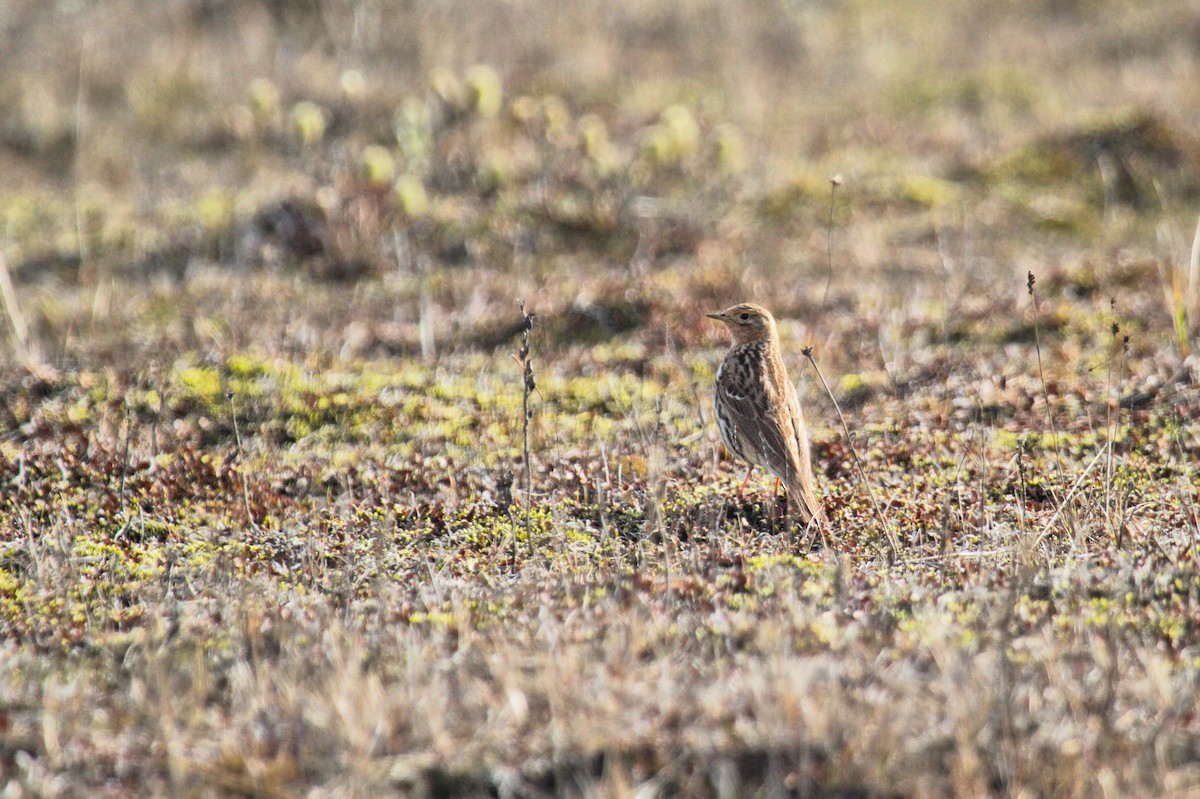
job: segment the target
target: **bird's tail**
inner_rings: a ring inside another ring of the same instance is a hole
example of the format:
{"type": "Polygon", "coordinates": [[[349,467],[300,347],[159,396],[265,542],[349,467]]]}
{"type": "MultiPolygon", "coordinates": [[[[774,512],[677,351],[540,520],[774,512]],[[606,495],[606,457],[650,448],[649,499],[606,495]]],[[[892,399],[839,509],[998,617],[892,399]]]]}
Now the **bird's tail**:
{"type": "Polygon", "coordinates": [[[801,474],[789,485],[788,490],[789,505],[795,504],[795,511],[804,525],[823,525],[826,520],[824,509],[817,497],[815,489],[815,483],[811,470],[802,470],[801,474]]]}

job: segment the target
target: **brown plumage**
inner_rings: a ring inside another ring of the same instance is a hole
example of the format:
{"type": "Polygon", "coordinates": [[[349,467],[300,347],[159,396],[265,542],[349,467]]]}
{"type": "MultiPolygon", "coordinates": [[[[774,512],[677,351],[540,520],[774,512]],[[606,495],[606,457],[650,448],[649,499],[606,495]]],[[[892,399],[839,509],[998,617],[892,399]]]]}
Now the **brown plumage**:
{"type": "Polygon", "coordinates": [[[722,440],[730,451],[753,466],[760,466],[785,483],[790,501],[805,524],[823,515],[815,493],[806,426],[794,387],[789,378],[781,356],[779,339],[773,317],[765,308],[752,304],[738,304],[724,311],[706,315],[725,324],[732,335],[733,343],[718,371],[714,389],[714,406],[722,440]]]}

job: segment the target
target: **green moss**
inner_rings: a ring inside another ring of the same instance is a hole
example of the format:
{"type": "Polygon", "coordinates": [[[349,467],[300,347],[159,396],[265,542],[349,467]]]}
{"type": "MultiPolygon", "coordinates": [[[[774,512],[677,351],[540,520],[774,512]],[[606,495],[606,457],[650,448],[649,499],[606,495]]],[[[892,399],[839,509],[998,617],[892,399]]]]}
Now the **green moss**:
{"type": "Polygon", "coordinates": [[[432,625],[451,626],[456,624],[456,618],[454,614],[446,611],[432,611],[426,612],[420,611],[412,614],[408,617],[408,622],[415,625],[426,624],[432,625]]]}
{"type": "Polygon", "coordinates": [[[891,94],[891,103],[895,112],[923,119],[952,110],[975,117],[988,115],[1005,119],[1024,118],[1036,112],[1043,102],[1044,92],[1035,77],[1023,71],[1008,69],[990,69],[947,77],[940,73],[931,77],[923,76],[907,78],[896,85],[891,94]]]}
{"type": "Polygon", "coordinates": [[[1081,621],[1086,625],[1096,627],[1108,627],[1114,624],[1127,622],[1124,603],[1109,597],[1095,597],[1088,600],[1085,606],[1081,610],[1081,621]]]}
{"type": "Polygon", "coordinates": [[[811,165],[797,169],[787,181],[767,192],[760,202],[758,211],[763,218],[777,222],[786,222],[793,219],[803,209],[819,202],[828,205],[831,193],[830,174],[824,174],[811,165]]]}
{"type": "Polygon", "coordinates": [[[498,115],[503,105],[503,90],[499,74],[491,66],[479,64],[471,67],[467,70],[464,81],[468,106],[481,117],[493,118],[498,115]]]}
{"type": "Polygon", "coordinates": [[[224,402],[221,375],[214,367],[185,366],[172,376],[174,385],[178,387],[182,396],[195,401],[202,407],[211,410],[219,406],[224,402]]]}
{"type": "Polygon", "coordinates": [[[128,90],[129,102],[138,123],[148,132],[158,137],[193,139],[198,135],[197,126],[205,125],[211,100],[204,85],[184,70],[170,72],[150,72],[131,81],[128,90]]]}
{"type": "Polygon", "coordinates": [[[782,553],[765,553],[754,556],[747,561],[747,568],[751,571],[767,570],[782,565],[786,565],[814,576],[820,576],[825,572],[826,566],[795,555],[782,553]]]}
{"type": "Polygon", "coordinates": [[[902,198],[917,205],[930,208],[955,205],[961,202],[961,192],[958,186],[953,182],[926,175],[911,175],[903,179],[898,188],[898,192],[902,198]]]}

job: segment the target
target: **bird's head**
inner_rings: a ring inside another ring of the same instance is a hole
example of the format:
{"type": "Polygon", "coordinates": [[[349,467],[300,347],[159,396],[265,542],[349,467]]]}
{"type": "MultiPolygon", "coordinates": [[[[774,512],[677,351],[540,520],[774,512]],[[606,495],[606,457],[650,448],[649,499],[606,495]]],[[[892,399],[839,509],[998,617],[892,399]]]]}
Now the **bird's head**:
{"type": "Polygon", "coordinates": [[[730,331],[735,344],[744,344],[769,339],[775,335],[775,321],[768,310],[756,304],[745,303],[733,306],[721,312],[705,314],[710,318],[722,322],[730,331]]]}

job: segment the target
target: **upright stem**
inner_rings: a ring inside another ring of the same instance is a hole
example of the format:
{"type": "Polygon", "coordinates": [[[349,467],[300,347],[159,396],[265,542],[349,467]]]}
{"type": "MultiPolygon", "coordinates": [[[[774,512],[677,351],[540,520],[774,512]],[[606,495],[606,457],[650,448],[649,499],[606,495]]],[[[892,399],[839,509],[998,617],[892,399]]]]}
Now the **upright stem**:
{"type": "Polygon", "coordinates": [[[531,529],[531,468],[529,444],[529,422],[530,418],[529,399],[536,386],[530,355],[530,333],[532,329],[535,315],[526,311],[525,301],[519,298],[518,303],[523,317],[522,326],[522,345],[518,353],[517,359],[523,370],[522,434],[525,493],[524,514],[527,545],[531,554],[534,552],[531,529]]]}

